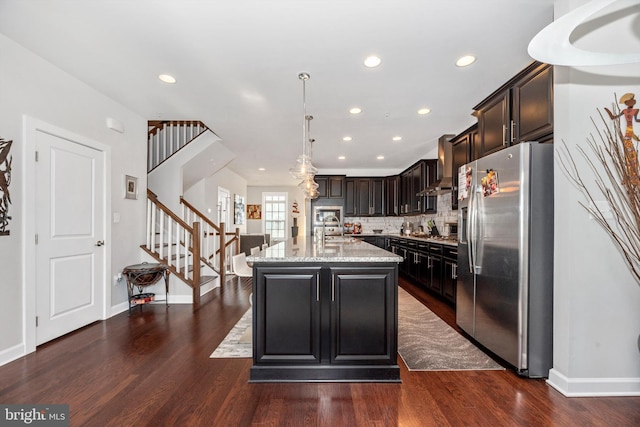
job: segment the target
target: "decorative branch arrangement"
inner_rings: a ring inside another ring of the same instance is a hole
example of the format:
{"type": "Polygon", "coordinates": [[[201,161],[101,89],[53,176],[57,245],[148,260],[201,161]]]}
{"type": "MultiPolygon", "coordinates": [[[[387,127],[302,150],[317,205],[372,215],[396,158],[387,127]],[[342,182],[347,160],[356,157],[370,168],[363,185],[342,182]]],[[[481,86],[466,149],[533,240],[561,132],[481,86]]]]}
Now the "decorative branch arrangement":
{"type": "Polygon", "coordinates": [[[9,156],[9,152],[13,141],[6,141],[0,137],[0,235],[8,235],[11,233],[7,229],[10,218],[8,212],[11,201],[9,190],[9,186],[11,181],[11,171],[12,157],[9,156]]]}
{"type": "Polygon", "coordinates": [[[606,119],[602,112],[598,111],[604,125],[603,129],[598,129],[595,120],[590,119],[596,128],[598,140],[591,133],[587,139],[588,145],[595,158],[591,158],[585,149],[578,145],[577,150],[586,161],[593,173],[597,190],[588,187],[564,141],[564,152],[559,156],[559,160],[566,174],[587,200],[580,203],[609,235],[617,246],[636,281],[640,285],[640,204],[639,173],[636,147],[633,141],[639,140],[633,132],[633,120],[638,121],[638,110],[632,108],[635,103],[634,94],[625,94],[619,102],[628,106],[622,111],[615,107],[613,113],[605,108],[610,120],[606,119]],[[620,116],[625,116],[626,122],[624,135],[620,126],[620,116]],[[595,201],[603,199],[607,202],[609,209],[600,206],[595,201]]]}

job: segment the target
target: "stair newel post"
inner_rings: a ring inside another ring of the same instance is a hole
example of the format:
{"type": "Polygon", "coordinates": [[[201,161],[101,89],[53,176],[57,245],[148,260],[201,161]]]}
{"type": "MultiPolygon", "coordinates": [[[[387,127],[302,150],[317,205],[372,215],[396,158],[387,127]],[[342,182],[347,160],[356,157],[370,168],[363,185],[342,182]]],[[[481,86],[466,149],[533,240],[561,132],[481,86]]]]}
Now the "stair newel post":
{"type": "Polygon", "coordinates": [[[200,303],[200,234],[200,222],[194,222],[193,225],[192,246],[193,266],[192,281],[193,279],[193,304],[196,305],[200,303]]]}
{"type": "Polygon", "coordinates": [[[222,287],[225,283],[226,275],[226,267],[225,263],[226,257],[226,238],[225,223],[222,221],[219,225],[219,237],[220,241],[219,248],[219,267],[220,283],[222,287]]]}
{"type": "Polygon", "coordinates": [[[235,230],[235,239],[236,237],[235,244],[236,246],[235,253],[238,254],[240,253],[240,240],[239,233],[240,235],[240,230],[241,229],[237,228],[235,230]]]}

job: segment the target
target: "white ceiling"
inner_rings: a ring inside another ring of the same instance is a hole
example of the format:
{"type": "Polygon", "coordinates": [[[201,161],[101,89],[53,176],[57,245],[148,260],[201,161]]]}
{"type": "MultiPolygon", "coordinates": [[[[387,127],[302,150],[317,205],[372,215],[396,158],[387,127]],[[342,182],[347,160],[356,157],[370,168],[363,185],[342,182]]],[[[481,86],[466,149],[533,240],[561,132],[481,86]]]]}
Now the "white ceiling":
{"type": "Polygon", "coordinates": [[[440,134],[459,133],[475,122],[471,108],[533,60],[526,53],[530,39],[553,19],[553,0],[199,0],[0,0],[0,32],[81,80],[148,119],[180,119],[201,120],[222,138],[222,143],[237,156],[228,166],[246,179],[249,185],[296,185],[287,172],[301,152],[303,135],[302,84],[297,75],[304,70],[312,76],[307,83],[307,112],[315,117],[311,124],[311,137],[315,139],[313,161],[320,170],[340,170],[352,175],[361,170],[400,171],[433,150],[440,134]],[[453,62],[463,54],[475,54],[479,59],[468,68],[457,68],[453,62]],[[383,59],[381,67],[367,70],[361,62],[372,53],[383,59]],[[166,85],[156,78],[163,72],[177,77],[177,85],[166,85]],[[433,112],[423,117],[415,113],[419,107],[429,107],[433,112]],[[351,117],[348,109],[359,105],[364,113],[351,117]],[[354,137],[352,142],[341,141],[346,134],[354,137]],[[396,135],[402,136],[402,142],[390,141],[396,135]]]}

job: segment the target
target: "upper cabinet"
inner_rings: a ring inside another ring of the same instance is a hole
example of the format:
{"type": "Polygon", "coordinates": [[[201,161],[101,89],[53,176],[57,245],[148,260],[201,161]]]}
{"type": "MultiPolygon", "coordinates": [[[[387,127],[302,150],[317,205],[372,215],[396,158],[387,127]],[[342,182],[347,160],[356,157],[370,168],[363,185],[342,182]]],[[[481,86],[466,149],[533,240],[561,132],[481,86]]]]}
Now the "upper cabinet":
{"type": "Polygon", "coordinates": [[[345,201],[344,212],[345,216],[383,216],[385,203],[384,197],[385,178],[375,178],[346,178],[345,183],[345,201]]]}
{"type": "Polygon", "coordinates": [[[437,159],[430,159],[428,160],[420,160],[400,174],[401,197],[400,198],[400,214],[405,215],[410,214],[433,213],[437,212],[437,196],[418,196],[417,194],[437,180],[437,159]]]}
{"type": "Polygon", "coordinates": [[[386,177],[385,180],[384,196],[385,202],[385,215],[390,216],[398,216],[400,213],[400,176],[396,175],[394,176],[386,177]]]}
{"type": "Polygon", "coordinates": [[[475,159],[473,154],[477,148],[479,139],[478,132],[478,125],[476,123],[458,135],[451,139],[450,143],[452,144],[452,169],[451,173],[453,183],[452,202],[452,209],[455,210],[458,206],[458,174],[459,168],[475,159]]]}
{"type": "Polygon", "coordinates": [[[478,116],[479,148],[478,153],[472,153],[474,158],[478,158],[524,141],[550,142],[553,138],[553,67],[547,64],[534,62],[474,108],[478,116]]]}
{"type": "Polygon", "coordinates": [[[344,197],[344,184],[345,176],[336,176],[316,175],[315,180],[318,184],[318,198],[343,199],[344,197]]]}

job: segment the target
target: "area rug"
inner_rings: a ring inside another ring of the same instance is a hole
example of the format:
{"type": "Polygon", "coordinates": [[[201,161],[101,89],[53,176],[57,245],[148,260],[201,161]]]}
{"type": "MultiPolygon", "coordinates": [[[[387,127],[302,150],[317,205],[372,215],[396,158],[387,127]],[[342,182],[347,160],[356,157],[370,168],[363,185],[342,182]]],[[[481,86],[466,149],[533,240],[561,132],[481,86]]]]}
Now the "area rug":
{"type": "Polygon", "coordinates": [[[398,351],[409,371],[484,370],[504,370],[501,366],[493,360],[403,289],[398,287],[398,351]]]}
{"type": "Polygon", "coordinates": [[[211,355],[210,358],[249,358],[253,357],[252,346],[252,310],[250,307],[247,311],[230,331],[222,342],[211,355]]]}
{"type": "MultiPolygon", "coordinates": [[[[408,369],[412,371],[478,370],[500,370],[504,369],[422,304],[401,288],[398,288],[398,351],[408,369]]],[[[250,308],[241,318],[211,355],[210,358],[253,358],[252,347],[252,316],[250,308]]]]}

